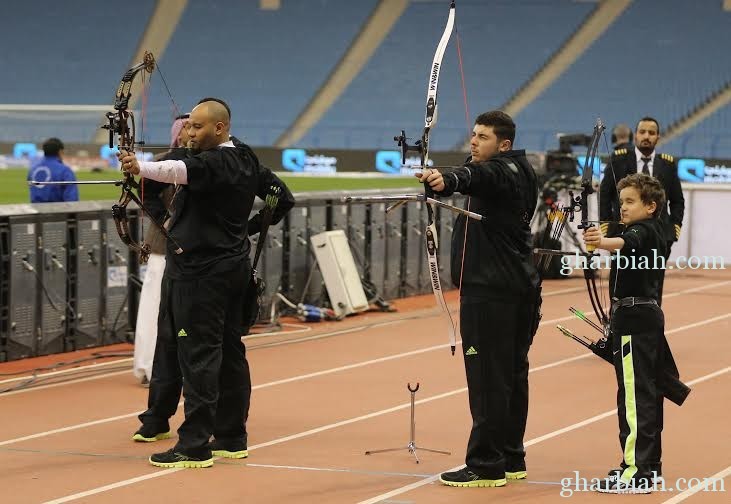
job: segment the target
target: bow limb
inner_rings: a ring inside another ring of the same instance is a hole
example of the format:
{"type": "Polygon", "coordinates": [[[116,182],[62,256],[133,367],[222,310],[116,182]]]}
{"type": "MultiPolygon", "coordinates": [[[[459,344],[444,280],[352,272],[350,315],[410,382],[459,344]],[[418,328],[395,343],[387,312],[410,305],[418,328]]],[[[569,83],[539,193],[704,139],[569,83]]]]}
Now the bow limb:
{"type": "Polygon", "coordinates": [[[155,225],[166,239],[172,245],[174,254],[180,254],[184,251],[179,244],[169,233],[162,223],[158,222],[151,214],[140,199],[134,194],[132,186],[123,185],[123,200],[118,204],[113,205],[112,212],[116,227],[119,235],[123,242],[132,249],[138,252],[141,263],[146,263],[151,251],[150,245],[143,242],[136,242],[132,239],[129,229],[128,219],[126,213],[126,206],[130,201],[134,201],[143,214],[147,215],[153,225],[155,225]]]}
{"type": "Polygon", "coordinates": [[[151,252],[150,244],[140,243],[136,242],[132,237],[129,227],[129,221],[126,212],[126,207],[131,199],[131,191],[126,191],[123,195],[123,199],[117,204],[113,205],[112,210],[112,214],[118,234],[123,243],[138,253],[139,260],[142,264],[146,263],[151,252]]]}
{"type": "Polygon", "coordinates": [[[443,56],[453,32],[456,8],[454,0],[451,3],[447,22],[443,33],[434,55],[428,82],[425,118],[425,124],[421,142],[422,149],[421,162],[421,166],[428,166],[429,156],[429,137],[431,129],[436,125],[438,116],[438,105],[437,98],[439,78],[443,56]]]}
{"type": "MultiPolygon", "coordinates": [[[[608,163],[604,173],[606,177],[606,169],[608,168],[611,173],[616,195],[616,199],[618,206],[620,201],[620,194],[617,185],[618,181],[616,175],[613,165],[612,158],[612,153],[609,149],[609,145],[605,133],[604,136],[604,142],[606,151],[609,153],[608,163]]],[[[618,276],[619,268],[615,266],[614,285],[614,291],[616,292],[617,287],[618,283],[618,276]]],[[[610,293],[610,298],[614,296],[614,292],[610,293]]],[[[600,228],[602,223],[600,220],[600,228]]],[[[602,216],[597,216],[600,218],[602,216]]]]}
{"type": "MultiPolygon", "coordinates": [[[[427,253],[427,258],[430,277],[432,288],[437,302],[449,319],[448,332],[451,352],[454,356],[456,349],[456,326],[443,294],[439,275],[438,256],[438,249],[436,223],[432,218],[426,228],[425,237],[427,253]]],[[[428,212],[433,214],[433,209],[428,212]]]]}

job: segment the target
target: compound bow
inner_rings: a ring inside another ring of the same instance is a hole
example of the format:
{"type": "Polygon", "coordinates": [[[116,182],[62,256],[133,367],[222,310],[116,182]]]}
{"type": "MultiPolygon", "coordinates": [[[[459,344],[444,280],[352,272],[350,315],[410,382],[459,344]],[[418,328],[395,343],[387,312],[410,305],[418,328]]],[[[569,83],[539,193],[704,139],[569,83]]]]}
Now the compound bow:
{"type": "MultiPolygon", "coordinates": [[[[133,153],[135,149],[136,139],[136,129],[134,115],[132,111],[128,109],[128,104],[131,97],[131,89],[135,76],[141,72],[152,73],[155,67],[155,60],[151,52],[145,52],[143,62],[131,68],[124,74],[116,92],[114,108],[116,112],[108,112],[106,116],[109,122],[101,127],[109,131],[109,146],[113,148],[115,134],[118,140],[117,145],[118,149],[133,153]]],[[[139,188],[139,184],[130,173],[124,171],[124,177],[121,184],[121,193],[118,203],[112,206],[112,213],[118,233],[121,239],[129,248],[138,252],[141,264],[146,262],[150,253],[150,245],[143,242],[138,242],[133,239],[130,232],[126,208],[130,201],[134,201],[143,213],[147,214],[151,221],[161,232],[173,247],[174,253],[178,254],[182,253],[182,248],[171,236],[165,227],[155,219],[145,207],[143,203],[132,190],[139,188]]]]}
{"type": "MultiPolygon", "coordinates": [[[[576,212],[580,212],[580,223],[577,227],[581,229],[586,229],[603,221],[593,221],[589,219],[589,196],[594,193],[593,180],[593,170],[598,154],[599,142],[604,134],[606,128],[601,119],[597,118],[582,169],[581,184],[581,193],[575,197],[573,191],[569,191],[569,204],[552,210],[548,218],[548,222],[544,235],[544,242],[549,235],[552,240],[559,240],[567,221],[573,223],[576,212]]],[[[603,337],[597,345],[605,345],[609,335],[609,313],[603,306],[600,291],[596,284],[595,258],[599,256],[594,246],[586,246],[586,252],[582,251],[580,255],[584,258],[583,271],[588,294],[594,312],[600,323],[591,325],[602,333],[603,337]]],[[[556,255],[573,255],[574,252],[538,248],[533,251],[538,257],[539,270],[543,273],[547,269],[552,257],[556,255]]],[[[591,323],[583,312],[572,308],[572,312],[587,323],[591,323]]],[[[614,171],[610,161],[608,167],[614,177],[614,171]]]]}
{"type": "MultiPolygon", "coordinates": [[[[124,171],[124,179],[114,181],[91,181],[51,182],[29,181],[30,185],[96,184],[109,184],[121,187],[121,194],[119,200],[112,208],[112,214],[116,228],[121,240],[131,249],[138,253],[140,263],[146,263],[151,251],[149,244],[133,240],[129,227],[129,221],[126,210],[128,203],[133,200],[140,209],[161,232],[172,246],[175,254],[179,254],[183,251],[179,244],[174,240],[165,227],[152,216],[141,200],[132,190],[141,188],[139,184],[130,173],[124,171]]],[[[136,128],[134,114],[128,107],[131,97],[132,85],[136,76],[141,73],[152,73],[156,65],[154,57],[151,52],[145,52],[142,62],[127,70],[123,76],[115,94],[114,112],[108,112],[106,116],[108,123],[100,127],[109,131],[109,148],[114,147],[116,134],[118,149],[133,153],[136,146],[136,128]]]]}

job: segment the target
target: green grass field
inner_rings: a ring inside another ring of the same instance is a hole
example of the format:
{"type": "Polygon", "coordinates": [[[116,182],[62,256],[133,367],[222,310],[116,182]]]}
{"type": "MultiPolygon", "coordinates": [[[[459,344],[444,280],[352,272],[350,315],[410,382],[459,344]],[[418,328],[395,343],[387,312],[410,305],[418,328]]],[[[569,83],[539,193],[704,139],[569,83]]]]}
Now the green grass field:
{"type": "MultiPolygon", "coordinates": [[[[345,190],[402,188],[410,188],[417,192],[421,190],[415,177],[395,177],[391,176],[358,178],[352,177],[314,177],[288,176],[284,174],[279,174],[293,192],[345,190]]],[[[27,170],[23,169],[0,170],[0,204],[29,203],[29,189],[26,181],[27,175],[27,170]]],[[[119,197],[119,189],[111,185],[79,185],[80,200],[113,200],[119,197]]],[[[77,180],[116,180],[120,178],[119,172],[107,171],[103,172],[77,172],[77,180]]]]}

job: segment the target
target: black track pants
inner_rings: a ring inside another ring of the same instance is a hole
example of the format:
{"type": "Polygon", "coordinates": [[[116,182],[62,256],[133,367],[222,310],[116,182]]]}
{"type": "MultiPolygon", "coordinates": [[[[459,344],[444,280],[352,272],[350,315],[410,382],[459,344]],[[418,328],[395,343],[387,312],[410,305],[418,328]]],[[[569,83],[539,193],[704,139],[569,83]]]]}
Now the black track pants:
{"type": "Polygon", "coordinates": [[[503,478],[506,470],[515,470],[524,464],[525,452],[523,441],[527,419],[528,405],[528,353],[532,338],[530,333],[532,306],[527,304],[463,297],[461,301],[460,315],[462,344],[468,388],[470,409],[473,423],[466,454],[466,464],[469,469],[485,478],[496,479],[503,478]]]}
{"type": "MultiPolygon", "coordinates": [[[[138,417],[143,424],[151,425],[159,432],[169,431],[169,420],[176,412],[182,389],[182,376],[178,359],[177,338],[173,335],[169,325],[165,321],[163,310],[159,310],[158,319],[158,333],[153,362],[153,370],[149,385],[148,400],[148,409],[138,417]]],[[[161,293],[161,304],[164,303],[165,294],[161,293]]],[[[162,290],[164,290],[165,280],[163,280],[162,290]]]]}
{"type": "Polygon", "coordinates": [[[659,370],[671,368],[677,376],[677,368],[664,334],[664,317],[660,308],[652,305],[618,308],[612,316],[612,345],[618,388],[617,400],[620,444],[623,455],[623,478],[627,480],[636,474],[648,475],[654,470],[660,471],[661,464],[661,434],[663,426],[663,399],[657,388],[659,370]]]}
{"type": "Polygon", "coordinates": [[[244,332],[242,321],[245,290],[249,285],[250,268],[193,279],[176,279],[164,278],[161,303],[161,321],[176,341],[183,386],[185,420],[178,431],[179,439],[174,450],[193,456],[206,456],[211,454],[207,443],[213,434],[218,440],[247,441],[245,424],[248,416],[251,391],[250,373],[241,336],[244,332]]]}

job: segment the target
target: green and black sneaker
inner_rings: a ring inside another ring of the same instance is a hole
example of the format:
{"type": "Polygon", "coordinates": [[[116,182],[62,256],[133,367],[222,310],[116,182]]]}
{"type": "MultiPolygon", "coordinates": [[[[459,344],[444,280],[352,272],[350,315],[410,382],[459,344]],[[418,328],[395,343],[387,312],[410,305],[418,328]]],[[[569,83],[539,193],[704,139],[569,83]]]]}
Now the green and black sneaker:
{"type": "Polygon", "coordinates": [[[202,468],[211,467],[213,464],[213,456],[203,457],[197,457],[189,456],[179,452],[175,452],[173,448],[169,450],[161,453],[153,454],[149,459],[150,464],[157,467],[170,468],[202,468]]]}
{"type": "Polygon", "coordinates": [[[171,438],[169,427],[165,428],[159,428],[155,426],[147,424],[143,424],[135,433],[132,438],[135,442],[153,442],[171,438]]]}
{"type": "Polygon", "coordinates": [[[524,461],[516,464],[508,464],[505,475],[507,480],[519,480],[527,478],[527,474],[526,465],[524,461]]]}
{"type": "Polygon", "coordinates": [[[465,467],[457,471],[442,473],[440,477],[441,484],[442,483],[449,486],[460,487],[498,487],[505,486],[507,482],[505,476],[492,479],[481,476],[471,471],[465,467]]]}
{"type": "Polygon", "coordinates": [[[248,450],[246,444],[240,441],[238,442],[220,441],[214,439],[209,445],[213,455],[217,457],[236,459],[248,458],[248,450]]]}

